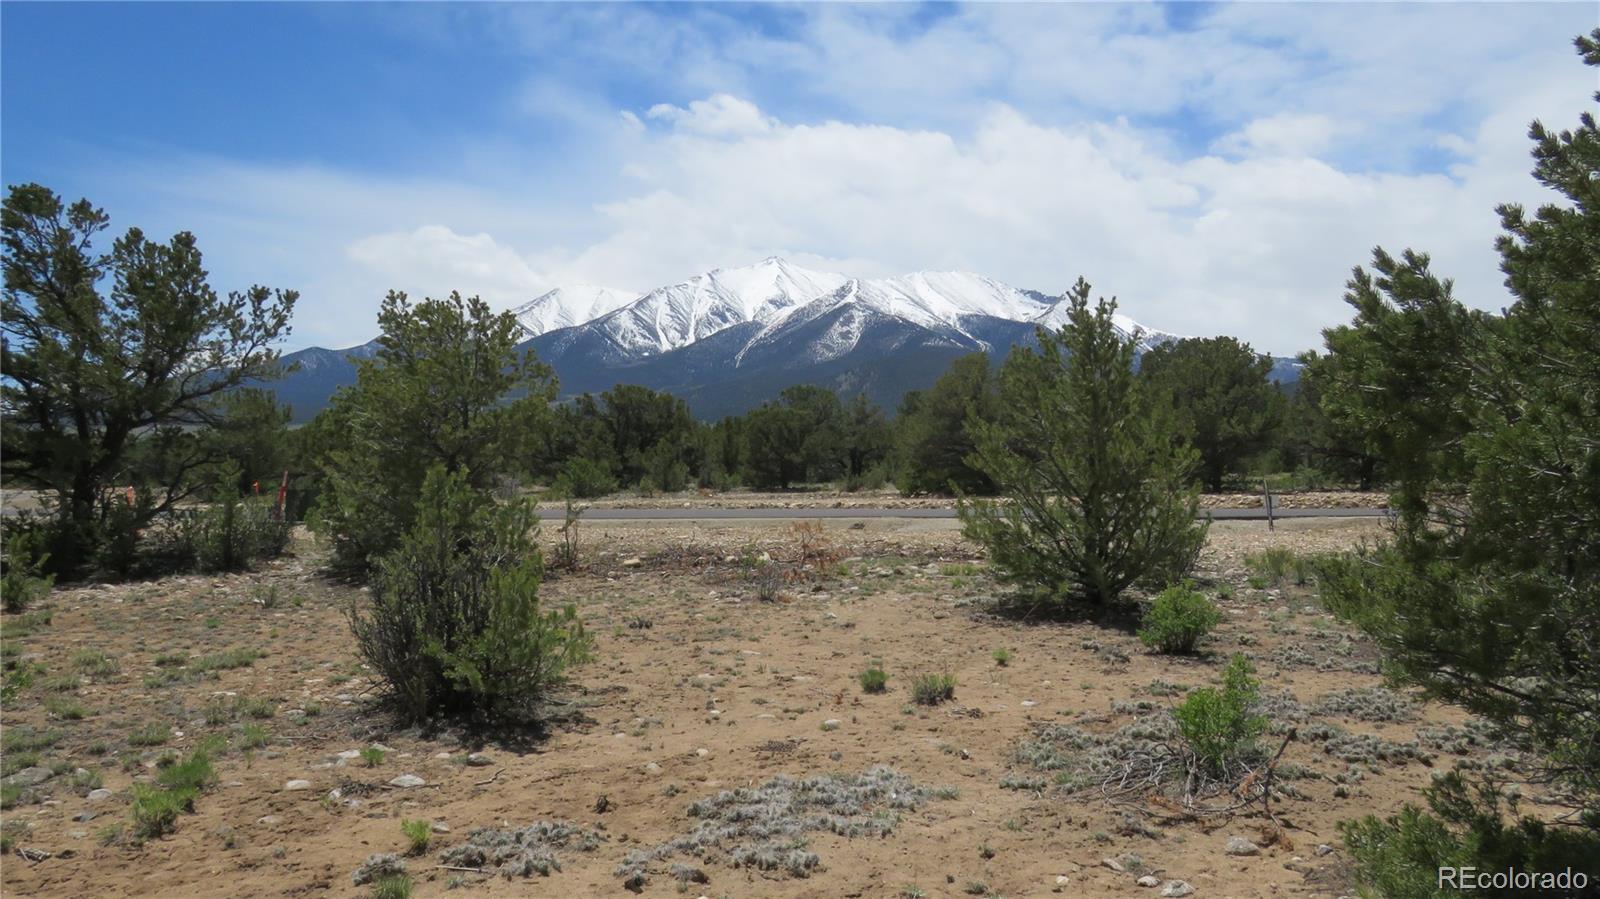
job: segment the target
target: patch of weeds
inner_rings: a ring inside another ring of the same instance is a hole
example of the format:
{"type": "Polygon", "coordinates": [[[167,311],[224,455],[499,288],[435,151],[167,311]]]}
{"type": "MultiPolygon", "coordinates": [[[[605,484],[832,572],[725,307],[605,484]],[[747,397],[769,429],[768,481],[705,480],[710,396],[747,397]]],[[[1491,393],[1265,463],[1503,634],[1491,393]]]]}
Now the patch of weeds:
{"type": "Polygon", "coordinates": [[[1002,667],[1008,666],[1013,656],[1010,650],[1006,648],[998,648],[991,654],[997,666],[1002,667]]]}
{"type": "Polygon", "coordinates": [[[587,852],[597,849],[603,839],[599,833],[578,827],[567,822],[540,820],[520,829],[505,830],[482,828],[472,830],[467,841],[442,853],[441,860],[446,865],[476,868],[508,878],[536,875],[546,876],[561,869],[557,850],[571,849],[587,852]]]}
{"type": "Polygon", "coordinates": [[[203,625],[206,629],[211,630],[217,629],[220,625],[220,619],[215,616],[204,618],[203,625]]]}
{"type": "Polygon", "coordinates": [[[1247,580],[1247,585],[1253,589],[1258,590],[1263,590],[1267,588],[1269,582],[1266,578],[1259,575],[1252,575],[1247,580]]]}
{"type": "Polygon", "coordinates": [[[969,562],[961,562],[959,563],[944,563],[940,568],[941,575],[949,577],[968,577],[975,576],[981,573],[982,569],[979,565],[969,562]]]}
{"type": "Polygon", "coordinates": [[[923,705],[936,705],[954,698],[956,683],[955,677],[951,674],[924,674],[916,677],[912,685],[912,696],[916,703],[923,705]]]}
{"type": "Polygon", "coordinates": [[[59,674],[42,678],[38,683],[40,690],[51,693],[62,693],[75,691],[81,687],[81,679],[76,674],[59,674]]]}
{"type": "Polygon", "coordinates": [[[14,726],[6,729],[3,739],[0,739],[0,746],[6,753],[38,751],[54,746],[63,737],[59,731],[51,730],[40,732],[25,726],[14,726]]]}
{"type": "Polygon", "coordinates": [[[10,809],[22,804],[36,801],[33,793],[18,783],[0,783],[0,810],[10,809]]]}
{"type": "Polygon", "coordinates": [[[86,797],[89,792],[103,787],[103,777],[99,772],[89,769],[78,768],[69,775],[66,782],[70,790],[77,795],[86,797]]]}
{"type": "Polygon", "coordinates": [[[181,667],[189,663],[189,654],[182,651],[169,651],[158,654],[153,660],[153,665],[163,668],[181,667]]]}
{"type": "Polygon", "coordinates": [[[1372,735],[1344,733],[1328,739],[1324,746],[1325,753],[1348,763],[1362,763],[1371,765],[1381,761],[1396,764],[1403,764],[1409,761],[1417,761],[1427,764],[1432,762],[1433,755],[1425,750],[1416,741],[1396,742],[1372,735]]]}
{"type": "Polygon", "coordinates": [[[9,820],[0,825],[0,855],[8,855],[16,845],[19,840],[28,833],[29,829],[25,822],[9,820]]]}
{"type": "Polygon", "coordinates": [[[1266,718],[1251,711],[1259,700],[1259,682],[1253,676],[1253,668],[1244,656],[1235,654],[1226,668],[1222,689],[1202,688],[1194,691],[1172,712],[1181,735],[1200,760],[1214,772],[1220,774],[1227,771],[1233,761],[1248,755],[1268,722],[1266,718]]]}
{"type": "Polygon", "coordinates": [[[432,826],[430,821],[422,819],[406,819],[401,822],[401,830],[408,842],[408,855],[420,855],[426,852],[431,842],[432,832],[432,826]]]}
{"type": "Polygon", "coordinates": [[[39,753],[34,751],[7,751],[0,760],[0,776],[9,776],[26,768],[38,766],[41,760],[39,753]]]}
{"type": "Polygon", "coordinates": [[[863,692],[871,694],[880,694],[886,692],[889,675],[883,670],[881,662],[874,662],[870,667],[857,676],[863,692]]]}
{"type": "Polygon", "coordinates": [[[688,814],[698,822],[692,830],[654,848],[639,849],[627,855],[615,873],[627,883],[642,885],[647,877],[649,865],[681,854],[703,859],[726,859],[734,866],[781,872],[793,877],[806,877],[820,866],[820,857],[805,848],[805,834],[823,830],[846,838],[890,836],[902,812],[918,808],[935,794],[890,768],[878,766],[859,776],[832,775],[796,780],[781,775],[757,787],[726,791],[691,805],[688,814]]]}
{"type": "Polygon", "coordinates": [[[265,697],[255,697],[237,696],[232,707],[235,714],[257,719],[270,719],[276,715],[277,705],[273,700],[265,697]]]}
{"type": "Polygon", "coordinates": [[[263,726],[256,724],[244,724],[241,730],[238,742],[239,747],[246,750],[264,748],[269,742],[269,734],[263,726]]]}
{"type": "Polygon", "coordinates": [[[370,768],[380,766],[383,762],[386,755],[385,751],[376,747],[368,746],[360,750],[360,757],[365,766],[370,768]]]}
{"type": "Polygon", "coordinates": [[[130,746],[138,747],[163,745],[171,739],[171,729],[166,725],[158,723],[147,723],[137,727],[129,734],[127,741],[130,746]]]}
{"type": "Polygon", "coordinates": [[[209,699],[203,711],[203,716],[206,723],[211,726],[221,726],[231,721],[233,716],[232,708],[229,702],[223,697],[218,696],[209,699]]]}
{"type": "Polygon", "coordinates": [[[116,675],[120,670],[120,666],[116,659],[110,657],[100,651],[87,650],[74,653],[71,661],[74,670],[83,675],[97,680],[106,678],[116,675]]]}
{"type": "Polygon", "coordinates": [[[201,672],[187,668],[163,668],[143,678],[143,684],[146,689],[159,689],[170,686],[192,684],[201,680],[205,675],[201,672]]]}
{"type": "Polygon", "coordinates": [[[969,895],[986,895],[989,891],[987,884],[981,881],[970,881],[964,887],[962,891],[969,895]]]}
{"type": "Polygon", "coordinates": [[[256,649],[245,647],[236,647],[220,653],[204,656],[194,661],[190,666],[192,670],[202,673],[211,671],[236,669],[250,666],[266,653],[256,649]]]}

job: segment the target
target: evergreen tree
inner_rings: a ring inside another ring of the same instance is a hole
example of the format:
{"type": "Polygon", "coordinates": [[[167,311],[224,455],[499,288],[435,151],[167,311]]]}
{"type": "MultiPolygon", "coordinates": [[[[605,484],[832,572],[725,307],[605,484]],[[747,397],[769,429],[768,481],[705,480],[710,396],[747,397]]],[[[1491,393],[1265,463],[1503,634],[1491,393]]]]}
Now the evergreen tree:
{"type": "Polygon", "coordinates": [[[1197,473],[1207,490],[1220,491],[1226,477],[1243,472],[1248,462],[1267,449],[1280,418],[1279,396],[1268,378],[1273,360],[1230,337],[1187,339],[1158,346],[1143,355],[1139,369],[1154,393],[1172,407],[1177,432],[1197,450],[1199,461],[1197,473]]]}
{"type": "Polygon", "coordinates": [[[257,286],[221,297],[210,287],[194,235],[183,231],[162,244],[150,240],[137,228],[129,229],[104,255],[94,252],[94,239],[109,227],[109,217],[83,199],[69,206],[42,185],[13,186],[3,204],[4,296],[0,311],[0,404],[4,411],[4,475],[44,490],[53,499],[55,516],[48,553],[54,570],[75,574],[105,540],[114,510],[118,529],[132,533],[204,485],[225,451],[213,433],[229,416],[228,395],[245,384],[277,375],[279,353],[271,347],[289,333],[288,319],[298,294],[257,286]],[[110,488],[131,484],[141,489],[137,503],[108,502],[110,488]]]}
{"type": "Polygon", "coordinates": [[[540,429],[548,425],[555,385],[547,367],[516,349],[521,331],[510,313],[495,313],[477,296],[466,300],[458,294],[412,304],[404,293],[390,292],[380,310],[381,345],[373,359],[359,361],[356,384],[339,392],[323,415],[338,423],[333,446],[321,460],[327,483],[319,509],[335,551],[335,566],[361,571],[394,546],[415,520],[417,497],[427,471],[438,464],[448,473],[464,473],[473,488],[486,491],[501,477],[516,471],[540,429]]]}
{"type": "Polygon", "coordinates": [[[1089,307],[1090,286],[1081,278],[1069,293],[1069,320],[1058,332],[1039,330],[1039,351],[1015,350],[1001,371],[997,419],[968,424],[977,446],[969,462],[992,478],[1007,501],[962,500],[958,506],[965,536],[983,545],[1000,577],[1062,599],[1073,598],[1095,606],[1113,603],[1135,582],[1167,584],[1188,573],[1204,540],[1206,525],[1196,522],[1198,495],[1187,479],[1196,459],[1194,451],[1173,438],[1168,413],[1133,372],[1134,346],[1113,325],[1114,299],[1089,307]]]}
{"type": "MultiPolygon", "coordinates": [[[[1498,208],[1505,234],[1497,241],[1507,285],[1516,300],[1501,316],[1467,310],[1452,298],[1450,282],[1433,275],[1425,255],[1374,253],[1373,273],[1356,269],[1346,299],[1357,311],[1352,325],[1325,332],[1342,376],[1327,385],[1322,403],[1364,424],[1395,484],[1396,527],[1383,547],[1331,567],[1322,579],[1325,601],[1377,639],[1394,675],[1488,719],[1543,759],[1543,775],[1581,808],[1590,860],[1600,851],[1600,267],[1600,131],[1587,111],[1574,131],[1553,132],[1534,122],[1534,178],[1566,197],[1531,214],[1512,204],[1498,208]]],[[[1465,831],[1461,845],[1492,850],[1508,847],[1497,814],[1459,815],[1464,788],[1433,795],[1436,812],[1465,831]]],[[[1381,868],[1381,846],[1398,832],[1422,826],[1413,810],[1411,823],[1367,821],[1356,831],[1372,854],[1366,860],[1381,868]]],[[[1535,826],[1522,852],[1524,860],[1546,857],[1545,829],[1535,826]]],[[[1576,42],[1588,65],[1600,66],[1599,29],[1576,42]]]]}
{"type": "Polygon", "coordinates": [[[976,447],[967,425],[969,418],[992,422],[997,410],[997,384],[986,354],[976,353],[957,358],[929,390],[908,393],[903,399],[896,422],[895,436],[898,465],[897,483],[902,491],[944,493],[954,490],[968,494],[989,495],[996,491],[991,477],[967,462],[976,447]]]}

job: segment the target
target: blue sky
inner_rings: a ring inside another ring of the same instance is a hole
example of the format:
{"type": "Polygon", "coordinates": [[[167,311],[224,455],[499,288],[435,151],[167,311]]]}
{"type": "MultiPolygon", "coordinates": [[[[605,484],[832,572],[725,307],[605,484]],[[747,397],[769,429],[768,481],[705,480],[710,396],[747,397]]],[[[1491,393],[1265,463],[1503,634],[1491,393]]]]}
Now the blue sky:
{"type": "Polygon", "coordinates": [[[1345,275],[1376,244],[1429,250],[1470,302],[1493,308],[1505,302],[1492,251],[1495,202],[1544,200],[1527,175],[1525,124],[1535,116],[1563,126],[1593,104],[1594,75],[1571,53],[1570,38],[1594,25],[1593,4],[1090,4],[882,5],[600,4],[6,4],[0,7],[0,166],[6,184],[34,180],[105,206],[116,228],[196,232],[219,289],[259,282],[302,290],[292,345],[349,345],[371,336],[377,304],[388,287],[420,294],[460,289],[509,306],[563,283],[595,283],[636,290],[779,253],[807,265],[867,276],[959,267],[1054,293],[1082,274],[1151,326],[1184,333],[1234,333],[1277,353],[1315,345],[1318,329],[1347,317],[1339,297],[1345,275]]]}

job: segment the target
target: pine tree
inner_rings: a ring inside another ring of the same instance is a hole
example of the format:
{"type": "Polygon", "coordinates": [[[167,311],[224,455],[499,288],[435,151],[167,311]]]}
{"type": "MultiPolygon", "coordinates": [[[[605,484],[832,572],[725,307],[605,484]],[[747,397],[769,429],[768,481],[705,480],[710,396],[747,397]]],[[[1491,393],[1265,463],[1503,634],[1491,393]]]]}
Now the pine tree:
{"type": "Polygon", "coordinates": [[[1204,339],[1187,339],[1153,348],[1140,359],[1140,372],[1156,395],[1171,405],[1178,431],[1197,451],[1199,459],[1198,475],[1208,490],[1220,491],[1227,476],[1244,471],[1246,464],[1266,449],[1280,419],[1277,390],[1268,379],[1273,360],[1229,336],[1204,339]]]}
{"type": "MultiPolygon", "coordinates": [[[[1393,505],[1401,517],[1383,547],[1329,568],[1322,593],[1333,610],[1355,621],[1381,645],[1394,675],[1483,717],[1543,759],[1542,776],[1564,790],[1583,812],[1589,853],[1600,851],[1600,133],[1590,112],[1576,130],[1554,133],[1536,121],[1531,130],[1536,179],[1564,196],[1530,215],[1516,204],[1499,208],[1505,234],[1497,241],[1507,285],[1516,299],[1501,317],[1467,310],[1452,298],[1450,282],[1431,273],[1426,255],[1373,253],[1375,275],[1356,269],[1346,300],[1357,310],[1354,324],[1327,332],[1330,355],[1342,361],[1343,378],[1327,386],[1324,402],[1366,422],[1395,484],[1393,505]]],[[[1467,841],[1488,854],[1517,846],[1525,861],[1566,845],[1538,826],[1521,823],[1516,842],[1458,785],[1435,795],[1434,810],[1469,833],[1467,841]]],[[[1370,819],[1352,833],[1362,835],[1375,877],[1398,819],[1386,825],[1370,819]]],[[[1576,41],[1589,66],[1600,66],[1600,29],[1576,41]]]]}
{"type": "Polygon", "coordinates": [[[977,447],[969,462],[994,480],[1006,501],[963,500],[958,507],[965,535],[984,546],[1001,577],[1060,599],[1072,598],[1097,606],[1113,603],[1136,581],[1165,585],[1191,569],[1207,529],[1196,521],[1198,494],[1187,478],[1195,463],[1195,452],[1175,439],[1163,405],[1153,401],[1133,371],[1134,345],[1113,326],[1114,299],[1089,307],[1090,286],[1081,279],[1069,293],[1069,320],[1058,332],[1039,330],[1039,351],[1015,350],[1002,369],[996,421],[969,423],[977,447]]]}

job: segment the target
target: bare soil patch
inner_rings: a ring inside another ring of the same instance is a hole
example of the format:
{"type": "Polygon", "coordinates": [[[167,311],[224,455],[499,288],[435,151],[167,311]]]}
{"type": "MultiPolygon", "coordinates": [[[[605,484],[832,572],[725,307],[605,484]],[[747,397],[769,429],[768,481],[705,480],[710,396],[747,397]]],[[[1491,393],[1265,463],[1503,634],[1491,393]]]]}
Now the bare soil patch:
{"type": "Polygon", "coordinates": [[[397,728],[376,704],[376,686],[355,657],[343,611],[360,593],[318,575],[319,551],[302,535],[295,555],[250,574],[56,590],[30,631],[6,616],[7,653],[34,676],[3,709],[8,775],[17,756],[50,773],[3,812],[13,851],[0,864],[0,893],[23,896],[366,896],[351,874],[373,854],[398,854],[416,880],[416,895],[623,895],[628,884],[646,895],[894,896],[1159,894],[1135,885],[1141,875],[1190,883],[1198,896],[1344,895],[1351,891],[1335,822],[1415,800],[1434,769],[1462,758],[1500,765],[1506,760],[1459,712],[1382,690],[1371,646],[1318,608],[1314,585],[1262,581],[1245,558],[1273,546],[1306,553],[1347,547],[1379,535],[1382,524],[1364,519],[1215,524],[1202,562],[1203,588],[1230,585],[1223,622],[1197,658],[1155,656],[1130,631],[1087,623],[1026,622],[993,614],[1000,589],[951,521],[824,522],[803,548],[790,522],[598,522],[582,526],[582,571],[552,573],[542,592],[548,602],[576,604],[598,639],[598,662],[580,669],[545,738],[481,743],[454,732],[397,728]],[[1295,726],[1274,811],[1289,828],[1272,840],[1254,807],[1230,817],[1184,819],[1124,806],[1073,783],[1047,743],[1070,730],[1105,738],[1160,717],[1192,687],[1214,684],[1232,651],[1253,656],[1277,735],[1295,726]],[[166,837],[138,844],[128,837],[131,786],[152,781],[163,755],[190,752],[210,736],[228,741],[215,761],[220,781],[166,837]],[[909,692],[917,674],[954,674],[954,700],[924,707],[909,692]],[[772,564],[797,572],[763,602],[751,568],[772,564]],[[402,820],[434,824],[426,852],[409,856],[402,820]],[[886,692],[864,694],[856,677],[876,661],[890,674],[886,692]],[[1259,846],[1252,856],[1225,852],[1235,835],[1259,846]]]}

